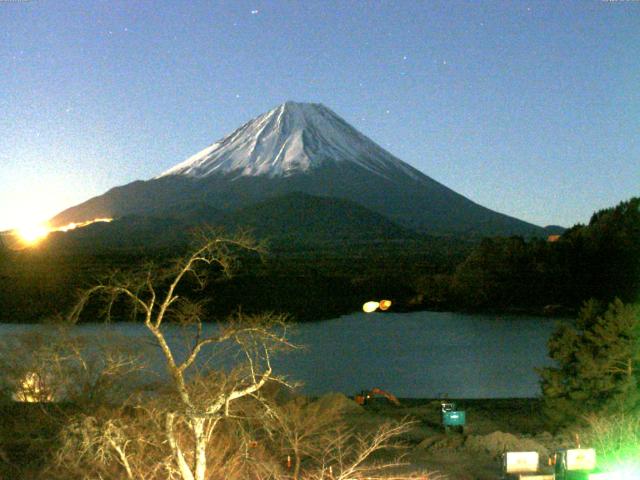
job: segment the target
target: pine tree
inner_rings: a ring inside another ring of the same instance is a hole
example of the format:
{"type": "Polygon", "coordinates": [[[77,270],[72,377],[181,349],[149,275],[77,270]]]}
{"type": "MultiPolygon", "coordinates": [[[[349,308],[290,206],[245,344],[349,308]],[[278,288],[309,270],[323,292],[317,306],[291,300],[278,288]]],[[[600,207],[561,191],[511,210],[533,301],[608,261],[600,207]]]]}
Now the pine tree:
{"type": "Polygon", "coordinates": [[[586,302],[580,313],[575,325],[562,324],[549,340],[549,354],[557,365],[540,370],[545,409],[550,421],[557,425],[582,421],[585,415],[592,413],[625,413],[639,410],[640,404],[640,310],[637,305],[626,305],[616,298],[604,312],[599,303],[593,300],[586,302]]]}

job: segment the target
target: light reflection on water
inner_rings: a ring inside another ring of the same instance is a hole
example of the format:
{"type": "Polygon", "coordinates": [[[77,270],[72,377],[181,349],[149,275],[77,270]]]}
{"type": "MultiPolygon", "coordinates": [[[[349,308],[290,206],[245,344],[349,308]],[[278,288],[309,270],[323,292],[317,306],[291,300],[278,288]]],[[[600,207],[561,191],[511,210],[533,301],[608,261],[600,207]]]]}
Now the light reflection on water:
{"type": "MultiPolygon", "coordinates": [[[[378,387],[393,392],[397,397],[434,398],[446,393],[453,398],[529,397],[539,395],[538,377],[533,368],[551,364],[547,354],[547,341],[556,323],[552,320],[534,317],[482,315],[466,315],[444,312],[415,312],[400,314],[391,313],[373,314],[357,313],[326,321],[295,325],[290,335],[290,340],[307,348],[283,354],[273,360],[275,372],[304,383],[303,392],[315,395],[330,391],[338,391],[351,395],[363,389],[378,387]]],[[[86,324],[77,327],[79,335],[104,334],[106,329],[117,329],[119,333],[132,338],[151,338],[142,324],[86,324]]],[[[37,325],[1,324],[0,336],[46,327],[37,325]]],[[[180,328],[170,326],[170,343],[175,347],[184,346],[180,328]]],[[[158,349],[154,348],[156,370],[161,373],[164,365],[158,349]]],[[[210,324],[207,329],[216,328],[210,324]]]]}

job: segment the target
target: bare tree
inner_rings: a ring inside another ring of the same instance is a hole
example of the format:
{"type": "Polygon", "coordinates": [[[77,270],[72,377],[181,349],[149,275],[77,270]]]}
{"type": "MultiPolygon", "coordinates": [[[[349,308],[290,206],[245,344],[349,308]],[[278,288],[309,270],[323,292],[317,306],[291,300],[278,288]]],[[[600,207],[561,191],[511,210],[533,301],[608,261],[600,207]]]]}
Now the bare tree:
{"type": "Polygon", "coordinates": [[[49,402],[70,401],[79,406],[85,405],[90,406],[106,402],[123,401],[128,391],[126,385],[132,382],[135,376],[145,368],[140,348],[135,348],[130,341],[114,334],[95,336],[71,332],[67,325],[56,323],[5,337],[0,340],[0,370],[1,388],[6,396],[20,402],[49,402]]]}
{"type": "Polygon", "coordinates": [[[358,407],[343,396],[328,395],[314,401],[304,397],[298,397],[288,402],[273,407],[273,415],[267,419],[279,456],[288,458],[286,471],[280,478],[291,480],[340,480],[375,479],[398,480],[418,478],[434,480],[443,478],[427,472],[406,472],[411,469],[401,453],[406,446],[399,440],[414,427],[414,423],[405,419],[397,422],[388,422],[375,426],[359,419],[366,412],[356,411],[358,407]]]}
{"type": "Polygon", "coordinates": [[[310,402],[307,398],[299,397],[280,405],[273,405],[271,409],[273,414],[266,418],[267,428],[273,432],[272,436],[275,440],[276,448],[282,456],[287,458],[287,466],[292,480],[300,480],[302,472],[302,465],[304,460],[316,466],[318,458],[322,455],[328,439],[337,432],[338,425],[342,425],[341,413],[338,404],[333,404],[327,408],[319,402],[310,402]]]}
{"type": "Polygon", "coordinates": [[[611,415],[600,415],[592,414],[586,417],[587,427],[583,432],[583,439],[597,449],[598,459],[598,465],[602,468],[617,471],[621,474],[621,478],[633,478],[640,469],[640,413],[619,413],[611,415]]]}
{"type": "Polygon", "coordinates": [[[402,421],[397,423],[385,423],[374,430],[367,433],[358,432],[355,428],[340,425],[324,438],[323,449],[319,458],[319,465],[304,476],[304,480],[327,480],[376,479],[397,480],[413,478],[434,478],[425,473],[395,474],[391,472],[405,465],[402,455],[394,454],[389,455],[389,451],[397,450],[402,447],[398,442],[398,438],[407,433],[413,426],[411,422],[402,421]],[[373,460],[372,456],[386,452],[386,460],[373,460]]]}
{"type": "Polygon", "coordinates": [[[69,318],[76,323],[94,297],[103,298],[107,319],[114,309],[129,305],[137,318],[141,319],[150,339],[161,353],[169,380],[166,387],[122,405],[106,405],[102,410],[77,416],[60,434],[61,446],[48,479],[72,471],[71,477],[185,480],[223,480],[254,478],[258,480],[339,480],[373,478],[387,479],[434,478],[425,474],[390,474],[402,466],[401,460],[387,451],[397,447],[395,439],[410,428],[406,422],[385,425],[374,431],[363,433],[345,423],[337,411],[313,407],[314,402],[303,401],[280,405],[267,398],[267,386],[287,383],[272,371],[271,356],[277,349],[294,347],[286,339],[287,327],[284,316],[274,314],[252,315],[237,314],[214,328],[204,324],[205,312],[203,303],[189,300],[184,284],[190,282],[202,288],[208,273],[229,275],[235,265],[238,249],[261,253],[261,247],[246,236],[228,238],[216,236],[207,238],[190,254],[167,269],[146,268],[135,274],[118,275],[84,292],[69,318]],[[293,472],[283,460],[283,453],[294,456],[293,472]],[[182,332],[183,348],[178,347],[175,337],[176,330],[182,332]]]}
{"type": "MultiPolygon", "coordinates": [[[[171,461],[177,477],[183,480],[205,480],[208,476],[207,447],[222,419],[234,417],[233,405],[241,399],[256,396],[269,381],[283,381],[274,375],[271,363],[271,354],[280,347],[291,346],[286,339],[286,325],[284,316],[271,314],[248,316],[240,314],[217,327],[213,333],[206,333],[203,327],[203,308],[201,304],[189,300],[179,293],[180,285],[188,280],[194,281],[198,287],[203,287],[208,273],[214,268],[220,274],[229,275],[235,266],[239,250],[261,253],[263,248],[245,234],[233,237],[215,236],[204,238],[191,254],[175,263],[172,267],[160,272],[149,267],[136,275],[114,276],[108,281],[85,291],[69,318],[76,322],[91,299],[98,294],[106,296],[107,316],[118,299],[125,298],[142,318],[143,324],[162,353],[173,390],[177,393],[175,403],[168,404],[164,417],[164,433],[171,452],[171,461]],[[214,369],[215,382],[209,381],[204,389],[202,377],[195,374],[204,357],[212,353],[224,351],[229,355],[240,355],[242,362],[230,373],[225,373],[222,368],[214,369]],[[170,341],[167,331],[168,321],[183,325],[190,335],[189,348],[181,353],[170,341]]],[[[122,437],[115,428],[106,429],[114,434],[106,439],[127,475],[132,471],[126,459],[125,443],[119,442],[122,437]]]]}

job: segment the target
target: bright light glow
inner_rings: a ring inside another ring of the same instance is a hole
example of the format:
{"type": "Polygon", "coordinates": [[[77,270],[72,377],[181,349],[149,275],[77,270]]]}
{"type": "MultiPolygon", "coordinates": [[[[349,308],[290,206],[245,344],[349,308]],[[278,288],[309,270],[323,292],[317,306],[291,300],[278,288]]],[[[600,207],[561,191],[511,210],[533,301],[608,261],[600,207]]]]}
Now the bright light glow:
{"type": "Polygon", "coordinates": [[[597,473],[590,473],[588,476],[588,480],[618,480],[618,477],[616,473],[608,472],[601,472],[597,473]]]}
{"type": "Polygon", "coordinates": [[[362,308],[365,313],[371,313],[379,309],[382,311],[386,311],[390,307],[392,303],[390,300],[383,300],[379,301],[370,301],[365,303],[362,308]]]}
{"type": "Polygon", "coordinates": [[[2,210],[0,230],[10,229],[15,230],[30,227],[34,225],[45,224],[47,219],[53,216],[64,208],[64,201],[69,194],[65,193],[79,190],[75,186],[70,188],[69,182],[63,178],[47,175],[35,176],[18,179],[9,185],[3,186],[3,190],[0,196],[3,206],[8,204],[12,207],[2,210]]]}
{"type": "Polygon", "coordinates": [[[13,401],[32,403],[43,402],[52,402],[54,398],[53,394],[41,375],[36,372],[28,372],[20,383],[19,390],[13,394],[13,401]]]}
{"type": "Polygon", "coordinates": [[[362,308],[365,313],[371,313],[375,311],[380,306],[379,302],[375,301],[369,301],[364,304],[362,308]]]}
{"type": "Polygon", "coordinates": [[[42,223],[36,223],[34,224],[27,224],[22,226],[15,230],[16,233],[22,242],[28,246],[34,245],[41,241],[42,239],[46,238],[49,233],[50,229],[46,224],[42,223]]]}
{"type": "Polygon", "coordinates": [[[606,472],[592,473],[588,475],[588,480],[636,480],[640,477],[635,476],[629,476],[626,472],[620,471],[615,471],[613,472],[606,472]]]}
{"type": "Polygon", "coordinates": [[[628,465],[615,468],[608,472],[589,473],[588,480],[640,480],[640,467],[628,465]]]}
{"type": "Polygon", "coordinates": [[[49,233],[58,231],[63,232],[67,232],[74,229],[81,228],[96,222],[111,222],[113,218],[98,218],[91,220],[82,222],[74,223],[73,222],[63,226],[54,228],[49,226],[46,222],[30,224],[26,224],[17,228],[13,231],[19,242],[21,247],[32,247],[36,245],[48,236],[49,233]]]}
{"type": "Polygon", "coordinates": [[[102,222],[110,222],[114,219],[110,218],[98,218],[91,220],[77,223],[73,222],[61,227],[56,228],[51,231],[59,231],[66,232],[73,229],[80,228],[84,227],[93,223],[102,222]]]}
{"type": "Polygon", "coordinates": [[[616,478],[627,480],[640,480],[640,468],[629,467],[627,468],[622,468],[614,472],[619,476],[616,478]]]}

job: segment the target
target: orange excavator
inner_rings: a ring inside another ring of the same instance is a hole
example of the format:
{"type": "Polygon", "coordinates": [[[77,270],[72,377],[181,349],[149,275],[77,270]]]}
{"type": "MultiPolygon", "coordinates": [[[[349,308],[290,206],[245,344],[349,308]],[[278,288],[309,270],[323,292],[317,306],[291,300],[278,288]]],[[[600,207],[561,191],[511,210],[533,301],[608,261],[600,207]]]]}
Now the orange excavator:
{"type": "Polygon", "coordinates": [[[397,398],[397,397],[390,393],[381,389],[375,387],[367,391],[363,390],[360,394],[354,396],[355,402],[360,405],[366,405],[370,399],[376,396],[380,396],[384,397],[391,403],[397,406],[402,406],[397,398]]]}

